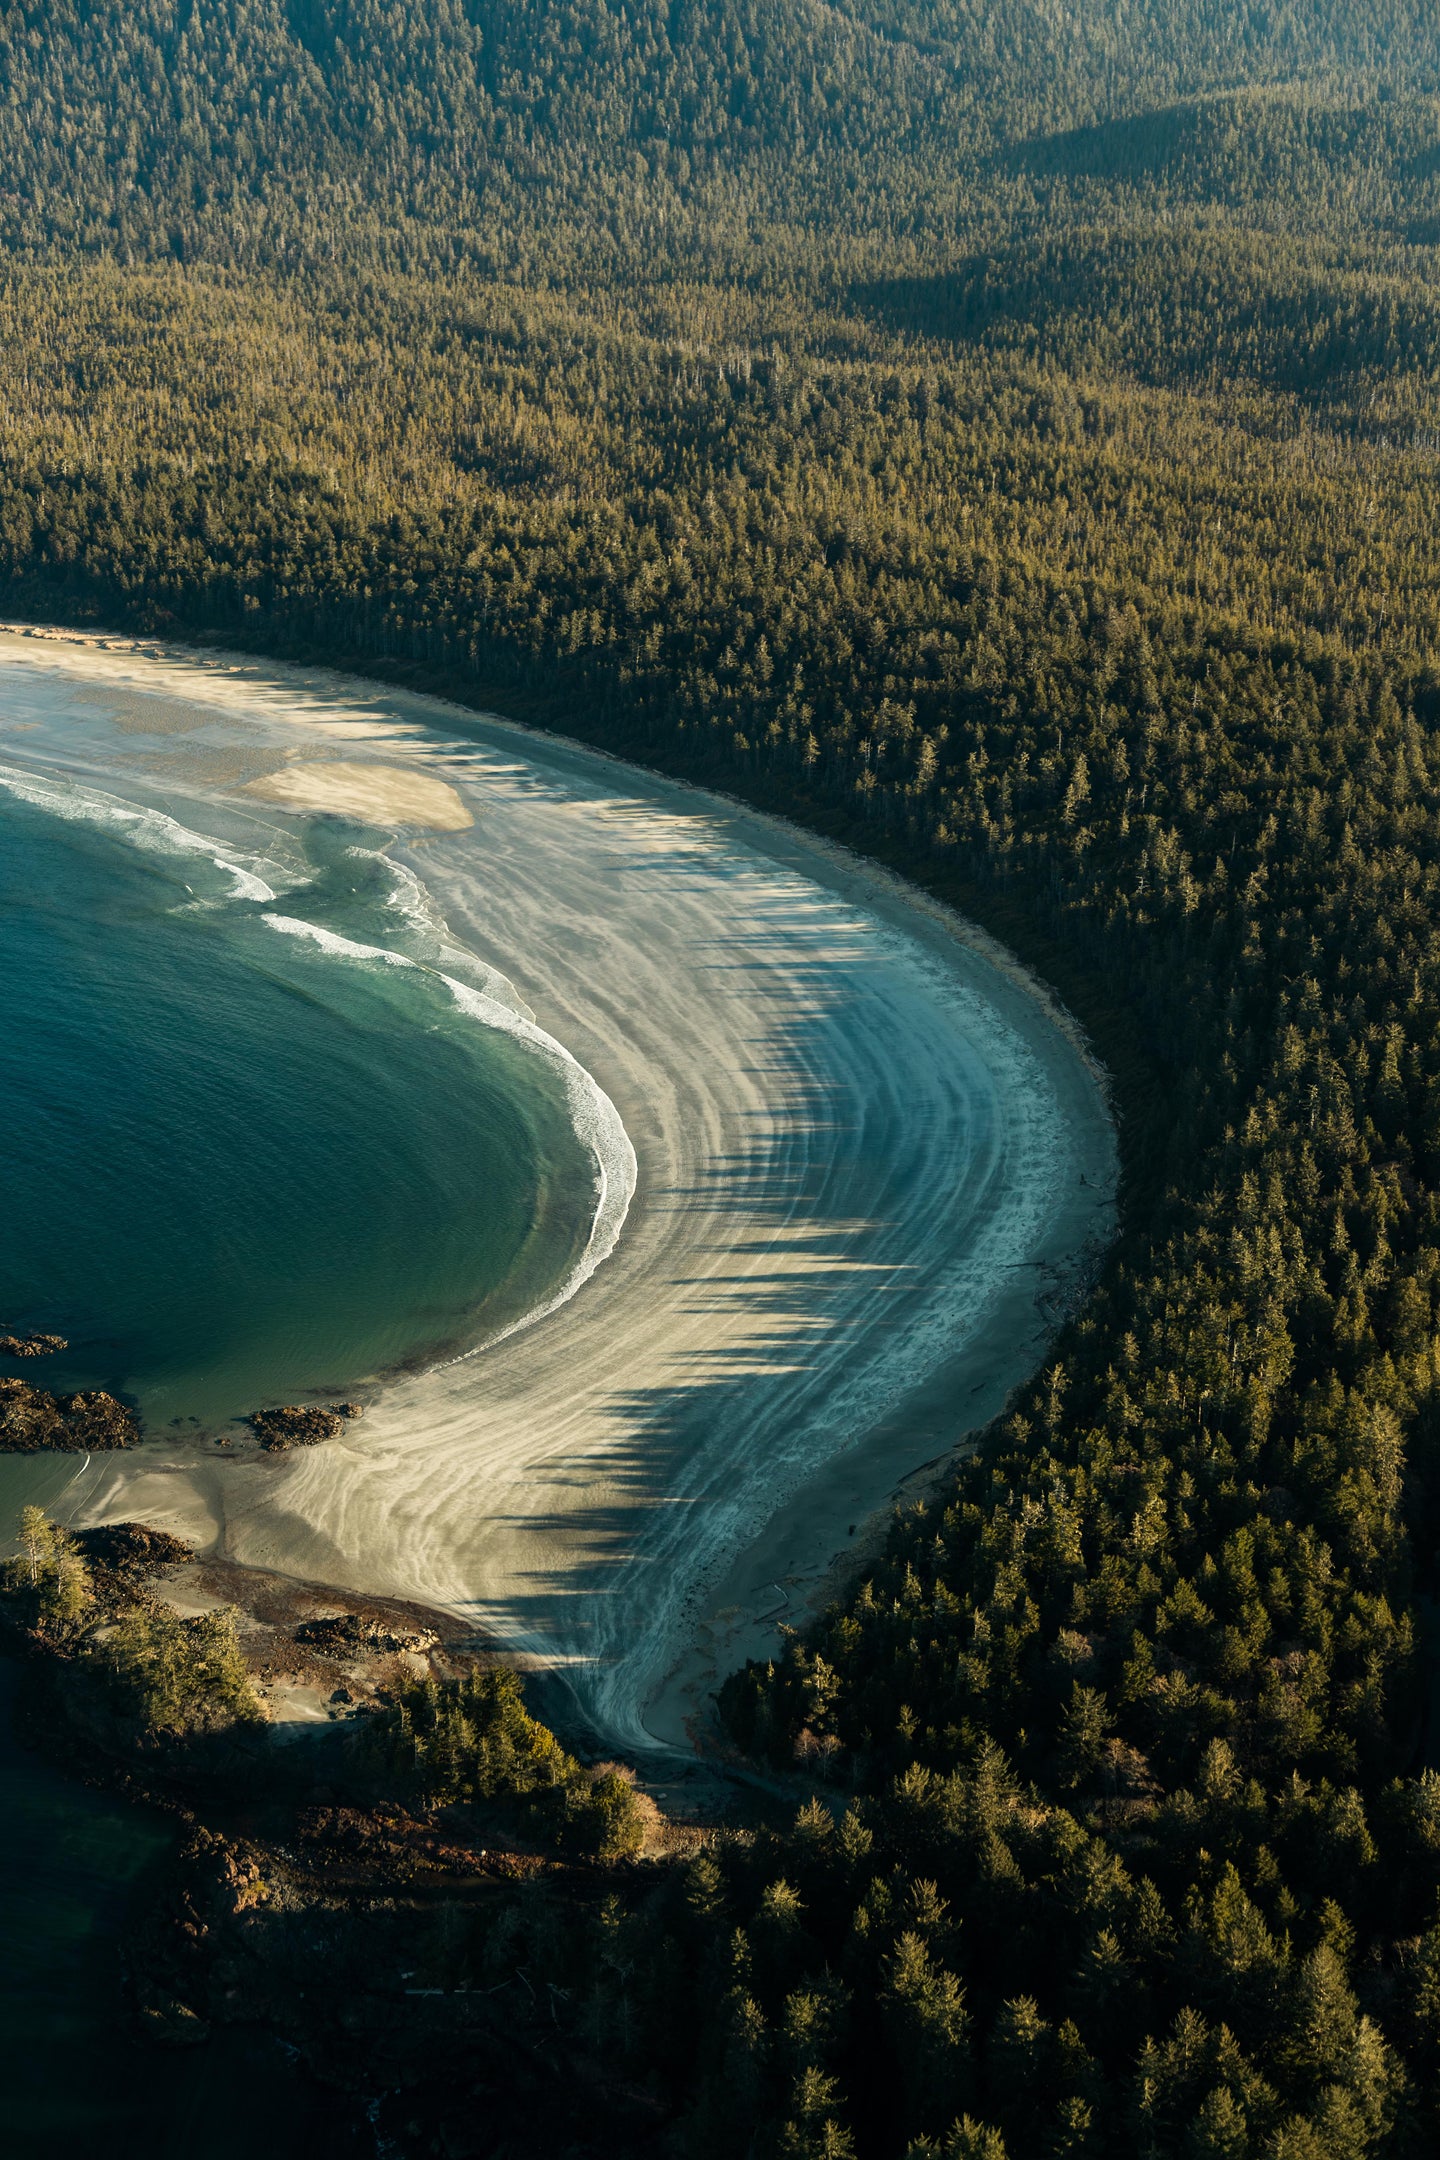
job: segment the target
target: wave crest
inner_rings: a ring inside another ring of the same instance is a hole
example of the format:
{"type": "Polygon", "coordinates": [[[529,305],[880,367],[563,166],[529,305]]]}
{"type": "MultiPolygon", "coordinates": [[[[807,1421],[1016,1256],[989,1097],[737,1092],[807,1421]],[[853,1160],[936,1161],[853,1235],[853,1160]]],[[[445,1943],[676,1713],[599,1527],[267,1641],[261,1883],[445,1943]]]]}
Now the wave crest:
{"type": "Polygon", "coordinates": [[[572,1127],[593,1156],[596,1168],[596,1205],[587,1242],[579,1260],[551,1297],[454,1362],[459,1363],[532,1324],[564,1305],[616,1247],[635,1189],[639,1171],[632,1143],[614,1104],[595,1079],[561,1042],[497,997],[392,950],[351,939],[297,917],[267,911],[261,919],[279,934],[308,939],[333,957],[384,964],[428,973],[445,986],[458,1009],[484,1026],[498,1030],[529,1046],[553,1066],[563,1081],[572,1127]]]}
{"type": "MultiPolygon", "coordinates": [[[[506,977],[457,945],[419,878],[386,857],[393,874],[392,899],[403,922],[424,928],[442,960],[474,970],[483,988],[391,948],[353,940],[319,925],[268,909],[258,918],[275,933],[306,939],[334,958],[416,970],[443,984],[459,1011],[479,1024],[513,1037],[545,1060],[562,1077],[571,1124],[595,1163],[595,1207],[582,1257],[550,1297],[464,1356],[468,1357],[538,1321],[567,1302],[616,1246],[635,1190],[638,1172],[634,1150],[617,1109],[595,1079],[562,1043],[538,1026],[506,977]]],[[[273,904],[277,893],[254,866],[256,862],[279,874],[265,858],[237,861],[236,853],[162,812],[83,785],[0,764],[0,788],[52,816],[108,829],[145,852],[206,860],[232,880],[229,900],[273,904]]]]}

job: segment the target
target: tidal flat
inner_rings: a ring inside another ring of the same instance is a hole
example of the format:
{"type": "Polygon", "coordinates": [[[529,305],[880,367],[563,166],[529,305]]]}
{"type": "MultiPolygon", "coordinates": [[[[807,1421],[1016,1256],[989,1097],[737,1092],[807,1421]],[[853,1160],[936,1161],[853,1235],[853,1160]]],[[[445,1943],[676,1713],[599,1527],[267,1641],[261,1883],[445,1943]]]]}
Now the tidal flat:
{"type": "MultiPolygon", "coordinates": [[[[69,1497],[75,1521],[139,1519],[184,1535],[227,1560],[456,1612],[499,1650],[564,1682],[574,1711],[608,1742],[634,1751],[685,1748],[722,1673],[778,1645],[907,1478],[995,1417],[1090,1279],[1113,1227],[1116,1151],[1103,1076],[1066,1015],[1000,947],[895,879],[783,823],[513,723],[337,676],[107,639],[43,635],[0,643],[0,756],[156,808],[250,864],[327,824],[326,765],[335,766],[334,813],[353,817],[355,767],[370,767],[376,817],[388,783],[394,824],[371,838],[405,874],[438,952],[466,956],[470,988],[573,1061],[575,1129],[591,1153],[593,1185],[578,1261],[480,1343],[377,1376],[365,1419],[336,1442],[278,1462],[225,1458],[183,1436],[89,1466],[69,1497]],[[454,792],[468,822],[425,823],[422,780],[454,792]]],[[[377,976],[388,960],[352,937],[348,965],[377,976]]]]}

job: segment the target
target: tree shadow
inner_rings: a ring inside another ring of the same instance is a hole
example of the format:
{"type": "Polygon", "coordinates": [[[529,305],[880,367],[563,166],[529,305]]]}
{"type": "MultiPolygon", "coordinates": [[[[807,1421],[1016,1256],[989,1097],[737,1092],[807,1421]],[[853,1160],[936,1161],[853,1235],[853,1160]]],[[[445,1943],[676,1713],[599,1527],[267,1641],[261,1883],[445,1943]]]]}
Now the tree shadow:
{"type": "MultiPolygon", "coordinates": [[[[787,1012],[737,1046],[742,1069],[763,1083],[764,1106],[686,1182],[646,1193],[648,1212],[695,1223],[697,1242],[675,1240],[667,1286],[679,1321],[703,1320],[703,1344],[678,1341],[663,1382],[615,1388],[597,1407],[606,1438],[582,1458],[537,1472],[558,1496],[548,1510],[516,1509],[506,1520],[524,1546],[565,1555],[517,1580],[486,1611],[507,1637],[552,1650],[560,1669],[538,1684],[537,1706],[612,1739],[632,1715],[649,1684],[700,1617],[698,1584],[743,1549],[776,1506],[859,1443],[974,1322],[990,1286],[966,1274],[1018,1182],[1035,1168],[1006,1118],[1007,1078],[964,1045],[954,1012],[885,986],[889,956],[871,941],[844,933],[833,911],[815,911],[807,950],[797,922],[784,925],[784,979],[766,956],[778,934],[736,929],[700,951],[706,983],[718,999],[743,982],[746,1012],[767,1001],[766,975],[787,1012]]],[[[973,1422],[957,1399],[954,1438],[973,1422]]]]}

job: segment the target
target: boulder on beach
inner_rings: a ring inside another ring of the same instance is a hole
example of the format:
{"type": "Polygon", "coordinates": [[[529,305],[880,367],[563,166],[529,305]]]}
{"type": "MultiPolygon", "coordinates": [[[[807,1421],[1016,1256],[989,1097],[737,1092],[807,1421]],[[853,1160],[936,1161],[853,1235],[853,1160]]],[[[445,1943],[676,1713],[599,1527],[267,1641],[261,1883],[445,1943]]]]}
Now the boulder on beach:
{"type": "Polygon", "coordinates": [[[87,1561],[118,1574],[145,1574],[194,1558],[194,1546],[188,1541],[141,1523],[117,1522],[86,1528],[73,1533],[74,1543],[87,1561]]]}
{"type": "Polygon", "coordinates": [[[322,1655],[345,1657],[361,1653],[384,1655],[402,1652],[424,1652],[434,1647],[439,1638],[432,1632],[424,1630],[408,1631],[391,1627],[381,1621],[352,1613],[316,1617],[299,1623],[294,1630],[296,1643],[322,1655]]]}

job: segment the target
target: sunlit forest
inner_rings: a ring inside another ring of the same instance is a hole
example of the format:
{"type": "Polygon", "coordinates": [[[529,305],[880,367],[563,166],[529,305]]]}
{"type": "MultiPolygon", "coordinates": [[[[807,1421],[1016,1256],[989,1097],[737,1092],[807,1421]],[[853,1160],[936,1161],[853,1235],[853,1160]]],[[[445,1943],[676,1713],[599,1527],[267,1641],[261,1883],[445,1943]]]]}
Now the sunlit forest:
{"type": "Polygon", "coordinates": [[[0,10],[0,600],[12,616],[101,624],[361,667],[515,713],[784,811],[876,855],[991,926],[1062,990],[1112,1071],[1125,1160],[1123,1231],[1100,1285],[1024,1398],[812,1635],[728,1683],[722,1707],[737,1746],[800,1807],[796,1823],[624,1881],[582,1929],[532,1899],[513,1922],[576,2056],[617,2065],[688,2160],[1337,2160],[1440,2147],[1440,1736],[1433,1712],[1440,1483],[1440,17],[1416,0],[556,0],[10,0],[0,10]]]}

